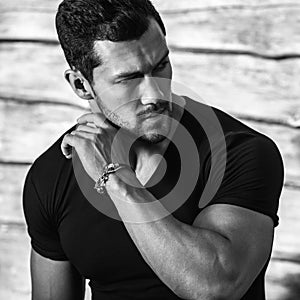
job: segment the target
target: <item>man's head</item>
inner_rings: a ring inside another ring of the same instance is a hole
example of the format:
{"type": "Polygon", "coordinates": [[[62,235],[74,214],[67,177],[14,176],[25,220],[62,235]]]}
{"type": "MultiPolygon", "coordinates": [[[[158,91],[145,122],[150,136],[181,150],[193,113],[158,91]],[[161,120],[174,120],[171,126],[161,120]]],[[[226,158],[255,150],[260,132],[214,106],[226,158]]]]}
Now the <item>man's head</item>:
{"type": "Polygon", "coordinates": [[[160,16],[149,0],[65,0],[59,6],[56,18],[56,27],[60,43],[64,51],[66,59],[70,66],[78,70],[92,83],[93,77],[92,73],[93,69],[101,63],[101,59],[94,51],[94,42],[106,40],[116,42],[128,41],[138,39],[148,29],[150,17],[154,19],[160,26],[163,33],[166,34],[165,28],[160,16]]]}
{"type": "Polygon", "coordinates": [[[169,125],[165,118],[149,118],[146,113],[160,111],[165,108],[164,114],[169,115],[171,108],[171,103],[163,100],[167,97],[165,92],[170,90],[170,80],[172,76],[172,71],[168,55],[168,49],[165,38],[166,32],[162,20],[150,1],[146,0],[65,0],[60,4],[56,18],[56,23],[59,40],[71,69],[65,72],[66,77],[76,94],[83,99],[96,100],[98,105],[106,117],[115,124],[139,136],[144,135],[147,140],[155,142],[160,140],[158,132],[167,133],[169,125]],[[155,79],[156,77],[168,79],[163,83],[155,79]]]}

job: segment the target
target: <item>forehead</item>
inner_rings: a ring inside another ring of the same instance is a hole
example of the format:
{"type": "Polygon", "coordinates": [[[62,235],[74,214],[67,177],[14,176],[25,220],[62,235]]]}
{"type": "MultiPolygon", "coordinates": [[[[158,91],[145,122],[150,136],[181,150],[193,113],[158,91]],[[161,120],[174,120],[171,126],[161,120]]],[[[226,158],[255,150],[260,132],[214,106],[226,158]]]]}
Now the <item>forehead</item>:
{"type": "Polygon", "coordinates": [[[94,76],[100,75],[103,73],[117,74],[119,72],[140,70],[156,63],[166,51],[167,47],[165,38],[157,22],[153,19],[151,19],[148,30],[137,40],[121,42],[101,41],[96,41],[94,45],[94,52],[100,56],[103,63],[98,67],[94,69],[94,76]]]}

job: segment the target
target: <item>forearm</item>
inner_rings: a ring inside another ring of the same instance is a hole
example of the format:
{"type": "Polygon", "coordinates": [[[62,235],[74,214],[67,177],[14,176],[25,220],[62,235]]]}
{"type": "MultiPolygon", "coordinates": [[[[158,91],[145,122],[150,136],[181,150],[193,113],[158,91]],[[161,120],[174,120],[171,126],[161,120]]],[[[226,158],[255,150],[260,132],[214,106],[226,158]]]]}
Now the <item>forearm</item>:
{"type": "MultiPolygon", "coordinates": [[[[187,299],[216,299],[215,296],[228,284],[230,276],[229,270],[226,270],[226,261],[223,259],[229,251],[230,242],[224,237],[216,232],[191,226],[183,223],[176,219],[170,214],[162,219],[151,222],[142,222],[138,223],[124,222],[125,227],[145,260],[163,282],[180,297],[187,299]]],[[[158,213],[156,208],[152,206],[147,207],[147,210],[138,204],[155,201],[154,197],[145,189],[137,189],[122,183],[115,178],[108,188],[108,190],[115,204],[122,219],[128,218],[128,213],[136,217],[137,215],[141,216],[140,220],[149,220],[158,213]],[[130,211],[126,210],[119,199],[129,203],[138,205],[130,205],[130,211]]]]}

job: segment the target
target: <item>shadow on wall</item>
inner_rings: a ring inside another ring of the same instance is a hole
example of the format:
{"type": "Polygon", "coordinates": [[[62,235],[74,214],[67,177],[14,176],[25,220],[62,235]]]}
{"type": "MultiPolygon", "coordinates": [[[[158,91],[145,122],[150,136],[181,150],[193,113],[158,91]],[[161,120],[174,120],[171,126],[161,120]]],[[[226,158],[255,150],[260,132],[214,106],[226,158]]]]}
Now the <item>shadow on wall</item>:
{"type": "Polygon", "coordinates": [[[281,300],[295,300],[300,298],[300,273],[296,274],[290,274],[285,277],[283,281],[283,285],[288,289],[289,293],[289,294],[281,300]]]}
{"type": "Polygon", "coordinates": [[[300,266],[299,261],[300,263],[300,256],[298,255],[292,258],[298,265],[299,263],[299,271],[298,273],[292,273],[288,274],[283,278],[282,285],[289,291],[288,295],[283,298],[282,300],[293,300],[300,299],[300,266]]]}

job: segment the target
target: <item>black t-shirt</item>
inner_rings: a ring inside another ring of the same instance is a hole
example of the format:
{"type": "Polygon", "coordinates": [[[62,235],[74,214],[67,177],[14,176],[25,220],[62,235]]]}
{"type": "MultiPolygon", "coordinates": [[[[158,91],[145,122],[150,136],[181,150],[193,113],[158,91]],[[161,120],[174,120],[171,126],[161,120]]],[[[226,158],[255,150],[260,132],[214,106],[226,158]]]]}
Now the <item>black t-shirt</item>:
{"type": "MultiPolygon", "coordinates": [[[[26,177],[23,194],[24,212],[33,249],[41,255],[52,260],[69,260],[85,278],[90,279],[93,300],[160,299],[179,299],[157,276],[144,260],[129,235],[123,223],[107,216],[96,209],[85,197],[77,183],[71,160],[67,160],[59,149],[64,133],[50,148],[34,161],[26,177]]],[[[226,168],[220,187],[214,197],[207,205],[222,203],[240,206],[267,215],[273,219],[274,226],[278,226],[278,204],[283,182],[283,166],[280,154],[273,141],[216,108],[212,109],[221,125],[225,137],[227,152],[226,168]]],[[[204,112],[210,107],[187,98],[186,109],[180,122],[191,134],[198,149],[200,164],[198,183],[186,202],[171,214],[182,222],[191,225],[201,210],[198,205],[204,188],[208,181],[212,182],[219,180],[218,168],[214,169],[214,173],[211,177],[212,154],[206,134],[208,129],[203,129],[198,120],[194,118],[190,112],[204,112]]],[[[164,156],[167,162],[168,168],[162,180],[147,189],[158,199],[167,194],[176,184],[181,170],[179,154],[175,144],[171,143],[164,156]]],[[[268,261],[245,295],[242,299],[265,299],[264,277],[268,261]]],[[[160,165],[149,182],[153,181],[159,173],[160,165]]],[[[99,201],[112,201],[102,198],[98,193],[99,201]]],[[[94,182],[90,181],[90,187],[92,191],[94,182]]],[[[73,131],[76,125],[67,131],[73,131]]],[[[223,155],[221,151],[215,155],[223,155]]],[[[207,113],[202,113],[204,119],[207,113]]]]}

